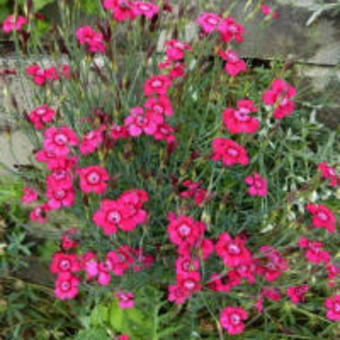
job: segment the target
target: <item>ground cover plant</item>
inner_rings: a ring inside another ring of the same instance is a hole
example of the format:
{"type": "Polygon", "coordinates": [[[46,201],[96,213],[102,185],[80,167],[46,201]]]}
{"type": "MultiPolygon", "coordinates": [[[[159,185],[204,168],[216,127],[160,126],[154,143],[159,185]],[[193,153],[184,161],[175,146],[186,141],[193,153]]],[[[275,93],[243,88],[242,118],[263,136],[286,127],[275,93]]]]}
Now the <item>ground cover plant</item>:
{"type": "MultiPolygon", "coordinates": [[[[336,133],[328,130],[315,120],[315,114],[323,99],[310,97],[310,87],[297,82],[292,66],[275,61],[265,67],[253,65],[252,60],[242,60],[234,49],[246,39],[246,31],[232,12],[216,13],[213,6],[197,13],[193,22],[195,33],[188,41],[188,6],[183,3],[107,0],[96,3],[96,17],[78,25],[80,0],[68,7],[66,0],[59,3],[61,21],[49,46],[49,64],[36,57],[45,52],[46,42],[32,32],[36,15],[31,2],[27,2],[26,11],[6,18],[1,29],[13,37],[21,63],[18,69],[1,70],[1,79],[11,102],[10,112],[35,148],[29,164],[18,164],[12,173],[22,181],[22,206],[30,222],[19,223],[26,233],[51,235],[38,254],[50,258],[49,270],[54,276],[53,301],[48,297],[51,308],[46,318],[61,318],[44,330],[21,327],[27,316],[4,319],[4,323],[16,322],[21,325],[15,334],[6,333],[8,338],[85,339],[153,340],[162,339],[225,339],[231,337],[242,339],[334,339],[339,335],[340,299],[338,292],[338,256],[339,236],[337,225],[340,176],[337,174],[339,143],[336,133]],[[20,76],[33,93],[29,105],[23,109],[8,85],[13,75],[20,76]]],[[[279,19],[279,12],[259,1],[253,10],[259,13],[263,25],[279,19]]]]}

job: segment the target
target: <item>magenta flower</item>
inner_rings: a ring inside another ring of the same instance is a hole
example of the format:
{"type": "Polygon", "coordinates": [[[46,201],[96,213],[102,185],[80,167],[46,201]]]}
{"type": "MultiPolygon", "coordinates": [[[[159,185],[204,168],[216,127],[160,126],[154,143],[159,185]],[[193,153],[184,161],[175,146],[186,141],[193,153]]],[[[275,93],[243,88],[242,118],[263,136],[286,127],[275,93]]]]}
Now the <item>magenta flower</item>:
{"type": "Polygon", "coordinates": [[[245,244],[245,240],[237,236],[233,240],[227,232],[223,232],[219,237],[215,247],[216,253],[223,261],[226,267],[236,267],[245,264],[249,263],[251,260],[251,255],[250,251],[246,248],[245,244]]]}
{"type": "Polygon", "coordinates": [[[99,146],[103,141],[103,131],[105,130],[105,126],[103,126],[96,130],[92,130],[85,135],[82,139],[79,148],[81,154],[86,155],[92,153],[97,150],[99,146]]]}
{"type": "Polygon", "coordinates": [[[171,84],[171,80],[168,76],[162,75],[155,75],[146,81],[144,85],[144,92],[146,96],[150,96],[154,94],[162,95],[166,95],[169,88],[170,88],[171,84]]]}
{"type": "Polygon", "coordinates": [[[134,298],[135,294],[131,292],[120,292],[115,294],[115,297],[118,299],[119,307],[123,309],[129,309],[134,307],[134,298]]]}
{"type": "Polygon", "coordinates": [[[173,111],[170,100],[167,96],[163,95],[156,97],[149,97],[144,105],[148,110],[157,114],[165,115],[168,116],[172,116],[173,112],[173,111]]]}
{"type": "Polygon", "coordinates": [[[274,281],[281,276],[282,272],[289,269],[286,260],[282,256],[280,252],[275,248],[267,245],[260,247],[259,251],[265,258],[265,264],[257,264],[256,270],[259,275],[264,275],[265,279],[269,282],[273,282],[274,281]]]}
{"type": "Polygon", "coordinates": [[[329,232],[333,233],[335,230],[336,224],[336,220],[334,215],[330,209],[329,209],[325,206],[321,204],[316,204],[310,203],[306,205],[307,212],[308,211],[313,215],[312,222],[313,220],[313,225],[317,228],[326,228],[329,232]]]}
{"type": "Polygon", "coordinates": [[[245,32],[244,27],[240,24],[236,22],[236,20],[231,17],[226,17],[219,23],[217,29],[220,33],[221,37],[224,42],[230,42],[235,39],[236,42],[241,43],[243,40],[243,36],[245,32]]]}
{"type": "Polygon", "coordinates": [[[264,178],[260,176],[261,175],[255,172],[250,176],[249,176],[245,179],[245,183],[249,186],[248,192],[250,196],[256,196],[265,197],[267,194],[267,180],[264,178]]]}
{"type": "Polygon", "coordinates": [[[309,286],[307,285],[304,285],[300,286],[292,286],[288,288],[287,287],[286,293],[287,295],[290,299],[293,304],[296,304],[300,302],[300,301],[304,302],[305,300],[305,295],[308,291],[309,290],[309,286]]]}
{"type": "Polygon", "coordinates": [[[113,19],[120,22],[123,21],[130,19],[128,20],[134,20],[136,15],[136,14],[133,7],[133,1],[127,0],[104,0],[103,5],[104,8],[110,11],[111,11],[113,19]]]}
{"type": "Polygon", "coordinates": [[[77,256],[74,254],[70,254],[60,253],[61,252],[53,254],[52,262],[50,266],[50,272],[56,274],[56,273],[73,272],[78,272],[80,269],[80,265],[78,261],[77,256]]]}
{"type": "Polygon", "coordinates": [[[93,192],[97,194],[101,194],[105,192],[107,187],[107,182],[109,179],[108,173],[105,168],[98,166],[88,166],[88,167],[76,169],[80,177],[80,188],[84,193],[88,193],[93,192]]]}
{"type": "Polygon", "coordinates": [[[70,207],[74,204],[75,198],[75,189],[72,187],[62,187],[51,185],[49,185],[47,189],[46,197],[48,198],[48,204],[51,209],[56,210],[57,210],[64,206],[66,207],[70,207]]]}
{"type": "Polygon", "coordinates": [[[21,199],[24,204],[29,204],[33,202],[37,201],[38,197],[38,193],[33,189],[29,187],[24,187],[23,190],[23,194],[21,199]]]}
{"type": "Polygon", "coordinates": [[[185,55],[184,51],[186,50],[190,51],[191,49],[190,45],[179,40],[172,39],[165,42],[165,47],[166,45],[165,52],[168,60],[173,62],[180,61],[184,59],[185,55]]]}
{"type": "Polygon", "coordinates": [[[154,4],[149,2],[139,1],[136,1],[132,2],[132,9],[134,12],[136,16],[138,16],[142,15],[148,18],[148,19],[152,19],[159,11],[159,10],[158,6],[154,4]]]}
{"type": "Polygon", "coordinates": [[[259,111],[254,105],[252,100],[243,99],[238,101],[237,105],[237,109],[230,108],[226,108],[223,114],[223,121],[227,129],[231,133],[236,134],[245,133],[250,134],[254,133],[258,130],[259,126],[259,121],[255,118],[249,115],[250,113],[259,111]]]}
{"type": "Polygon", "coordinates": [[[333,167],[329,166],[326,162],[322,162],[318,164],[318,168],[321,173],[322,177],[330,180],[330,185],[333,187],[335,187],[340,184],[340,176],[336,174],[336,170],[335,167],[333,167]]]}
{"type": "Polygon", "coordinates": [[[214,13],[204,12],[196,21],[199,26],[200,26],[204,33],[208,34],[215,30],[221,21],[222,19],[218,14],[214,13]]]}
{"type": "Polygon", "coordinates": [[[184,303],[187,298],[189,298],[190,294],[190,292],[182,286],[180,286],[176,284],[177,285],[170,285],[168,288],[169,292],[168,299],[170,302],[175,302],[179,305],[184,303]]]}
{"type": "Polygon", "coordinates": [[[47,203],[44,203],[44,204],[34,207],[34,208],[30,213],[30,218],[33,222],[37,222],[41,224],[45,223],[47,220],[47,214],[46,214],[50,209],[50,208],[47,203]]]}
{"type": "Polygon", "coordinates": [[[78,142],[77,137],[73,130],[65,126],[58,128],[53,126],[44,131],[44,140],[43,144],[45,149],[48,151],[52,151],[57,156],[66,156],[69,152],[69,145],[76,146],[78,142]]]}
{"type": "Polygon", "coordinates": [[[2,29],[4,33],[8,34],[12,32],[13,31],[20,31],[25,24],[27,24],[27,20],[25,17],[21,16],[14,17],[16,16],[14,15],[9,15],[4,21],[2,24],[2,29]]]}
{"type": "Polygon", "coordinates": [[[158,125],[163,124],[164,120],[163,115],[152,111],[148,111],[144,115],[143,108],[139,107],[134,107],[136,108],[131,109],[129,116],[124,119],[124,124],[131,137],[137,137],[143,133],[143,132],[152,136],[157,130],[158,125]]]}
{"type": "Polygon", "coordinates": [[[55,81],[59,79],[59,76],[56,69],[53,67],[48,68],[44,69],[37,65],[38,64],[34,64],[26,68],[26,74],[32,77],[33,80],[36,85],[41,86],[43,85],[49,81],[55,81]]]}
{"type": "Polygon", "coordinates": [[[196,221],[191,217],[184,216],[177,216],[170,219],[167,227],[167,231],[169,236],[170,241],[174,244],[178,245],[184,252],[189,249],[197,243],[202,237],[204,233],[205,227],[203,223],[196,221]]]}
{"type": "Polygon", "coordinates": [[[228,167],[236,164],[248,165],[249,161],[249,157],[248,156],[245,148],[230,139],[224,138],[215,138],[212,142],[213,155],[212,158],[213,160],[218,161],[222,159],[223,164],[228,167]]]}
{"type": "Polygon", "coordinates": [[[38,107],[31,111],[29,115],[28,116],[31,121],[36,129],[40,129],[39,130],[44,128],[46,123],[50,123],[53,119],[55,114],[55,111],[47,105],[45,104],[43,105],[38,107]]]}
{"type": "Polygon", "coordinates": [[[271,88],[264,93],[262,98],[265,104],[269,106],[274,106],[274,117],[277,119],[281,119],[292,114],[295,105],[292,99],[296,94],[296,89],[281,79],[277,79],[272,82],[271,88]]]}
{"type": "Polygon", "coordinates": [[[325,302],[325,307],[327,308],[327,312],[326,315],[329,320],[336,321],[340,321],[340,295],[338,294],[335,295],[326,299],[325,302]]]}
{"type": "Polygon", "coordinates": [[[304,236],[300,238],[298,245],[302,248],[306,248],[306,250],[305,255],[308,262],[318,264],[320,264],[322,261],[324,264],[328,264],[330,260],[330,255],[327,251],[323,250],[323,244],[322,242],[314,241],[310,241],[305,237],[304,236]]]}
{"type": "Polygon", "coordinates": [[[96,52],[105,53],[105,48],[104,41],[102,33],[97,32],[93,30],[94,29],[90,26],[83,26],[79,28],[78,28],[76,32],[76,37],[79,42],[79,44],[84,45],[86,46],[89,51],[94,53],[96,52]]]}
{"type": "Polygon", "coordinates": [[[247,313],[243,308],[237,307],[228,307],[224,308],[220,315],[220,323],[223,328],[226,329],[228,334],[231,335],[236,335],[242,333],[245,327],[244,323],[242,321],[246,320],[248,317],[247,313]]]}
{"type": "Polygon", "coordinates": [[[247,70],[247,66],[245,62],[239,58],[238,54],[234,51],[230,49],[225,50],[227,51],[219,50],[218,54],[222,57],[222,59],[226,61],[225,69],[228,74],[233,77],[237,76],[239,73],[244,72],[247,70]]]}
{"type": "Polygon", "coordinates": [[[279,15],[277,11],[273,11],[271,7],[264,3],[262,3],[261,6],[261,10],[262,12],[265,16],[272,15],[272,17],[277,20],[279,15]]]}
{"type": "Polygon", "coordinates": [[[79,281],[75,276],[68,272],[64,272],[59,274],[55,283],[55,296],[62,300],[68,299],[72,299],[76,297],[78,293],[78,289],[79,281]]]}

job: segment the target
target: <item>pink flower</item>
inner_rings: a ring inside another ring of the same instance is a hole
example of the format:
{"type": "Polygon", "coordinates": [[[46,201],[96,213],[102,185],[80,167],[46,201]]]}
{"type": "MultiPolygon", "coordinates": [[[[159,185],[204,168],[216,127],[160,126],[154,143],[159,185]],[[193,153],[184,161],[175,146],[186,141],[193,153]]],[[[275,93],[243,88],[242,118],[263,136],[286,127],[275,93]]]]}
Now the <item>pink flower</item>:
{"type": "Polygon", "coordinates": [[[336,279],[340,271],[339,267],[335,264],[330,264],[326,266],[326,269],[328,273],[328,278],[327,276],[328,281],[328,285],[331,287],[336,286],[337,281],[336,279]]]}
{"type": "Polygon", "coordinates": [[[81,269],[85,271],[87,275],[87,279],[89,280],[95,277],[99,274],[98,263],[95,255],[93,252],[89,251],[82,255],[80,259],[80,263],[81,269]]]}
{"type": "Polygon", "coordinates": [[[69,152],[69,145],[73,146],[77,145],[78,141],[77,137],[73,130],[65,126],[58,128],[53,126],[44,131],[44,148],[48,151],[54,152],[56,156],[66,156],[69,152]]]}
{"type": "Polygon", "coordinates": [[[102,286],[104,286],[108,285],[111,281],[111,276],[110,272],[112,271],[112,267],[111,263],[107,258],[106,261],[102,262],[99,262],[97,266],[98,272],[97,282],[102,286]]]}
{"type": "Polygon", "coordinates": [[[239,58],[238,54],[234,51],[230,49],[228,49],[225,51],[219,50],[219,55],[227,62],[225,66],[225,69],[228,74],[233,77],[238,75],[238,74],[247,70],[247,66],[245,62],[239,58]]]}
{"type": "Polygon", "coordinates": [[[77,233],[77,229],[76,228],[72,228],[67,230],[62,234],[61,238],[61,242],[62,248],[65,250],[67,250],[78,247],[78,243],[75,239],[77,233]]]}
{"type": "Polygon", "coordinates": [[[180,286],[176,284],[177,285],[170,285],[168,288],[169,291],[168,300],[172,302],[176,302],[179,305],[184,303],[186,299],[190,296],[190,292],[183,286],[180,286]]]}
{"type": "Polygon", "coordinates": [[[185,250],[189,248],[189,249],[197,243],[204,233],[205,227],[203,223],[196,221],[191,217],[185,216],[174,217],[176,218],[171,218],[167,227],[167,231],[169,236],[170,241],[174,244],[178,245],[181,249],[185,250]]]}
{"type": "Polygon", "coordinates": [[[92,130],[85,135],[81,141],[79,148],[80,152],[84,155],[89,154],[95,151],[103,141],[103,136],[102,136],[104,129],[105,131],[105,126],[103,126],[96,130],[92,130]]]}
{"type": "Polygon", "coordinates": [[[299,303],[300,301],[304,302],[305,300],[305,295],[309,289],[309,286],[307,285],[304,285],[300,286],[292,286],[288,288],[287,287],[286,293],[289,297],[292,303],[295,304],[299,303]]]}
{"type": "Polygon", "coordinates": [[[170,100],[167,96],[163,95],[156,97],[149,97],[144,105],[144,106],[152,112],[163,115],[172,116],[173,112],[173,111],[170,100]]]}
{"type": "Polygon", "coordinates": [[[267,181],[266,179],[261,177],[259,173],[254,172],[251,176],[249,176],[245,179],[245,183],[249,185],[249,187],[248,192],[250,196],[256,196],[265,197],[267,194],[267,181]]]}
{"type": "Polygon", "coordinates": [[[204,33],[208,34],[215,30],[221,21],[222,19],[218,14],[214,13],[205,12],[199,18],[198,17],[196,21],[203,31],[204,33]]]}
{"type": "Polygon", "coordinates": [[[93,222],[98,226],[102,227],[105,234],[109,235],[113,234],[117,232],[118,223],[122,220],[122,215],[120,211],[120,206],[119,202],[112,200],[105,200],[101,201],[99,210],[94,214],[93,218],[93,222]]]}
{"type": "Polygon", "coordinates": [[[75,198],[75,189],[72,187],[61,187],[53,185],[49,185],[47,189],[46,197],[48,198],[48,204],[51,209],[57,210],[64,206],[66,207],[70,207],[74,204],[75,198]]]}
{"type": "Polygon", "coordinates": [[[93,30],[91,26],[83,26],[79,28],[78,28],[76,32],[76,37],[80,44],[82,45],[86,45],[89,51],[92,52],[96,52],[105,53],[105,47],[102,33],[97,32],[93,30]]]}
{"type": "Polygon", "coordinates": [[[93,220],[96,225],[102,227],[106,235],[108,235],[116,233],[118,227],[125,231],[131,231],[135,229],[137,225],[144,223],[147,218],[147,214],[145,210],[143,210],[143,202],[147,201],[147,195],[144,191],[130,190],[122,194],[116,201],[112,200],[104,200],[101,202],[99,210],[93,215],[93,220]]]}
{"type": "Polygon", "coordinates": [[[325,307],[327,308],[327,312],[326,315],[329,320],[336,321],[340,321],[340,295],[338,294],[337,294],[332,297],[327,298],[325,301],[325,307]]]}
{"type": "Polygon", "coordinates": [[[173,135],[174,131],[174,130],[169,124],[165,123],[164,123],[157,126],[157,129],[153,135],[154,139],[157,140],[165,140],[168,144],[169,145],[173,145],[175,141],[175,136],[173,135]]]}
{"type": "Polygon", "coordinates": [[[214,246],[213,242],[209,239],[203,239],[200,244],[196,246],[197,250],[197,255],[204,260],[208,259],[210,255],[214,252],[214,246]]]}
{"type": "Polygon", "coordinates": [[[45,104],[43,105],[38,107],[31,111],[29,115],[28,116],[31,121],[36,129],[42,129],[45,127],[45,123],[49,123],[53,120],[55,113],[55,111],[47,105],[45,104]]]}
{"type": "Polygon", "coordinates": [[[280,301],[281,299],[281,293],[279,289],[274,287],[275,288],[263,289],[262,288],[261,295],[263,297],[265,297],[271,300],[272,301],[280,301]]]}
{"type": "Polygon", "coordinates": [[[336,170],[335,167],[333,167],[329,166],[326,162],[320,162],[322,163],[318,164],[318,168],[321,173],[322,177],[326,179],[330,179],[330,184],[332,187],[336,187],[339,183],[340,185],[340,176],[336,174],[336,170]]]}
{"type": "Polygon", "coordinates": [[[193,198],[195,201],[195,205],[199,205],[203,202],[205,198],[207,193],[206,189],[202,188],[198,188],[202,185],[202,181],[200,181],[196,183],[189,180],[185,180],[182,185],[188,188],[188,189],[184,191],[181,192],[181,197],[189,198],[193,198]]]}
{"type": "Polygon", "coordinates": [[[118,299],[119,307],[123,309],[129,309],[134,307],[134,298],[135,294],[131,292],[120,292],[115,294],[115,297],[118,299]]]}
{"type": "Polygon", "coordinates": [[[182,287],[186,290],[191,294],[191,293],[200,291],[202,287],[200,283],[201,277],[200,273],[196,271],[190,271],[187,273],[177,273],[177,286],[182,287]]]}
{"type": "Polygon", "coordinates": [[[323,244],[322,242],[314,241],[310,241],[304,237],[301,237],[298,244],[300,248],[306,248],[306,252],[305,255],[308,262],[312,263],[319,264],[322,262],[325,264],[328,264],[330,260],[330,255],[327,251],[323,250],[323,244]]]}
{"type": "Polygon", "coordinates": [[[2,24],[2,29],[4,33],[8,34],[12,32],[13,31],[19,31],[21,30],[23,25],[27,24],[27,20],[25,17],[21,16],[14,17],[16,16],[14,15],[9,15],[4,21],[2,24]]]}
{"type": "Polygon", "coordinates": [[[33,189],[29,187],[24,187],[23,190],[23,194],[22,199],[21,199],[23,203],[28,204],[37,201],[38,197],[38,193],[33,189]]]}
{"type": "Polygon", "coordinates": [[[143,15],[148,18],[151,19],[159,12],[159,10],[158,6],[152,3],[141,1],[134,1],[136,2],[132,2],[132,7],[134,12],[136,16],[143,15]]]}
{"type": "Polygon", "coordinates": [[[155,133],[157,129],[158,125],[163,124],[164,120],[163,116],[161,114],[150,111],[145,114],[144,115],[143,108],[139,107],[135,107],[130,111],[130,115],[124,119],[124,123],[129,133],[133,137],[137,137],[144,132],[147,134],[151,135],[155,133]]]}
{"type": "Polygon", "coordinates": [[[107,187],[107,181],[109,180],[109,176],[106,170],[99,166],[89,166],[84,168],[79,168],[77,171],[80,177],[80,188],[84,193],[88,193],[93,192],[97,194],[101,194],[105,192],[107,187]]]}
{"type": "Polygon", "coordinates": [[[254,105],[252,100],[243,99],[238,101],[237,105],[239,109],[228,108],[224,111],[223,116],[223,121],[229,132],[234,134],[245,133],[251,134],[256,132],[259,127],[259,121],[255,118],[250,116],[250,113],[259,111],[254,105]]]}
{"type": "Polygon", "coordinates": [[[147,218],[147,212],[143,208],[143,202],[148,201],[148,196],[146,192],[142,190],[136,189],[131,189],[126,191],[118,198],[122,219],[118,223],[118,225],[121,230],[129,232],[134,230],[136,227],[138,225],[146,222],[147,218]]]}
{"type": "Polygon", "coordinates": [[[330,209],[329,209],[325,206],[321,204],[316,204],[310,203],[306,205],[306,209],[313,215],[312,222],[313,220],[313,225],[318,228],[326,228],[329,232],[333,233],[335,230],[336,224],[336,220],[334,215],[330,209]]]}
{"type": "Polygon", "coordinates": [[[120,126],[116,124],[113,124],[111,127],[111,137],[115,140],[128,138],[129,136],[129,134],[127,128],[124,126],[120,126]]]}
{"type": "Polygon", "coordinates": [[[103,5],[105,9],[110,10],[112,13],[112,18],[117,21],[124,21],[128,19],[133,20],[134,20],[135,16],[136,15],[134,10],[133,9],[133,2],[128,0],[104,0],[104,1],[103,5]]]}
{"type": "Polygon", "coordinates": [[[144,92],[146,96],[149,96],[155,94],[162,95],[166,95],[168,90],[169,89],[171,85],[171,81],[169,77],[164,75],[157,75],[153,76],[145,82],[144,87],[144,92]]]}
{"type": "Polygon", "coordinates": [[[190,51],[191,49],[190,45],[181,41],[173,39],[172,40],[166,41],[165,45],[166,47],[165,52],[167,57],[169,61],[178,61],[183,60],[185,56],[184,51],[186,50],[190,51]]]}
{"type": "Polygon", "coordinates": [[[191,257],[187,256],[181,256],[177,258],[176,263],[176,271],[177,275],[183,274],[184,275],[189,273],[189,272],[198,270],[200,266],[199,260],[197,259],[192,259],[191,257]]]}
{"type": "Polygon", "coordinates": [[[262,98],[265,104],[271,106],[275,106],[274,113],[274,117],[277,119],[281,119],[287,116],[291,115],[294,109],[294,101],[290,100],[296,95],[296,89],[281,79],[277,79],[272,82],[271,88],[264,93],[262,98]]]}
{"type": "Polygon", "coordinates": [[[50,81],[55,81],[59,79],[58,73],[54,67],[46,68],[48,69],[43,69],[39,66],[36,64],[34,64],[26,68],[26,74],[32,76],[33,80],[36,85],[40,86],[44,85],[47,81],[52,80],[50,81]]]}
{"type": "Polygon", "coordinates": [[[237,236],[233,240],[227,232],[220,234],[220,235],[216,244],[215,248],[217,255],[221,257],[226,267],[236,267],[245,264],[249,263],[251,260],[251,254],[245,246],[245,240],[237,236]]]}
{"type": "Polygon", "coordinates": [[[124,335],[119,336],[118,340],[128,340],[131,338],[126,334],[122,334],[124,335]]]}
{"type": "Polygon", "coordinates": [[[213,154],[212,159],[216,161],[222,160],[225,166],[231,166],[237,164],[248,165],[249,159],[246,150],[240,145],[230,139],[224,138],[215,138],[212,142],[213,154]]]}
{"type": "Polygon", "coordinates": [[[132,256],[133,252],[131,248],[126,245],[125,245],[118,248],[118,252],[114,251],[112,251],[108,252],[106,262],[110,262],[110,270],[112,270],[114,274],[118,276],[122,276],[127,269],[129,269],[130,265],[132,265],[134,261],[132,256]]]}
{"type": "Polygon", "coordinates": [[[71,272],[78,272],[80,269],[80,265],[78,261],[77,257],[75,254],[55,253],[53,256],[51,265],[50,266],[50,272],[56,274],[56,273],[71,272]]]}
{"type": "Polygon", "coordinates": [[[230,17],[227,17],[221,21],[218,26],[217,29],[220,33],[221,37],[224,42],[230,42],[234,39],[239,43],[243,42],[243,36],[245,32],[245,31],[242,25],[236,22],[236,20],[230,17]]]}
{"type": "Polygon", "coordinates": [[[267,5],[268,4],[262,3],[261,6],[261,10],[263,14],[267,16],[268,15],[272,14],[272,17],[277,20],[279,15],[277,11],[273,11],[272,8],[267,5]]]}
{"type": "Polygon", "coordinates": [[[276,248],[265,245],[260,248],[258,251],[264,255],[267,261],[264,265],[259,264],[256,269],[258,274],[263,275],[268,282],[272,282],[276,280],[282,273],[284,271],[288,270],[288,267],[286,261],[281,254],[276,248]]]}
{"type": "Polygon", "coordinates": [[[68,161],[70,160],[62,157],[59,160],[49,164],[49,168],[52,172],[47,176],[46,180],[46,184],[48,191],[52,188],[52,192],[56,188],[60,189],[65,188],[70,189],[73,185],[73,178],[71,173],[71,169],[73,166],[72,162],[68,161]]]}
{"type": "Polygon", "coordinates": [[[241,264],[240,266],[235,267],[235,269],[230,271],[229,271],[227,275],[230,281],[230,282],[237,283],[237,284],[241,283],[242,279],[247,279],[249,284],[251,284],[255,282],[255,276],[256,266],[254,262],[255,261],[250,260],[249,262],[241,264]]]}
{"type": "Polygon", "coordinates": [[[35,221],[41,224],[45,223],[47,220],[47,214],[46,214],[50,209],[49,207],[46,203],[35,207],[34,208],[30,214],[30,219],[33,221],[35,221]]]}
{"type": "Polygon", "coordinates": [[[77,296],[78,293],[78,289],[79,281],[75,276],[68,272],[64,272],[59,274],[55,283],[55,296],[62,300],[68,299],[72,299],[77,296]]]}
{"type": "Polygon", "coordinates": [[[239,307],[225,307],[221,313],[220,318],[220,323],[223,328],[226,329],[228,334],[230,335],[234,335],[242,333],[245,327],[244,323],[242,321],[246,320],[248,317],[247,312],[243,309],[239,307]]]}

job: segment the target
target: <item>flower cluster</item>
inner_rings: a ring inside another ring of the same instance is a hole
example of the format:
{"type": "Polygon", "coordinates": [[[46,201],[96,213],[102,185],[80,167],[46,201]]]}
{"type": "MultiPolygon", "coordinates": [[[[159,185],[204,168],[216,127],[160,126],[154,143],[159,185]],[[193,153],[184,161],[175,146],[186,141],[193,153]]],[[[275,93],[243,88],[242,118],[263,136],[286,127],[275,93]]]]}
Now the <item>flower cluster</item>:
{"type": "Polygon", "coordinates": [[[18,15],[20,16],[16,16],[12,14],[13,15],[9,15],[3,22],[2,25],[2,29],[4,33],[8,34],[14,31],[18,31],[17,32],[21,31],[22,27],[27,24],[27,20],[25,17],[18,15]]]}
{"type": "Polygon", "coordinates": [[[62,66],[55,68],[57,67],[42,68],[38,65],[37,64],[33,64],[26,68],[26,74],[31,77],[33,81],[36,85],[41,86],[56,81],[61,77],[68,79],[70,78],[70,69],[68,65],[66,64],[60,65],[62,66]]]}
{"type": "MultiPolygon", "coordinates": [[[[89,251],[79,256],[63,252],[54,253],[50,268],[51,273],[56,274],[57,278],[55,284],[55,293],[58,298],[63,299],[73,299],[79,292],[78,287],[82,279],[90,282],[95,280],[99,285],[104,286],[110,284],[113,276],[122,277],[126,271],[131,270],[137,272],[150,267],[154,261],[152,255],[144,255],[140,248],[132,249],[127,245],[122,245],[116,250],[112,250],[108,252],[105,258],[101,261],[97,255],[93,252],[89,251]]],[[[118,292],[116,294],[121,308],[131,308],[134,304],[133,300],[134,294],[130,292],[128,293],[118,292]]],[[[75,244],[70,249],[77,248],[79,244],[75,244]]],[[[65,243],[62,238],[63,247],[65,243]]]]}
{"type": "Polygon", "coordinates": [[[263,95],[263,100],[266,105],[270,106],[274,106],[274,117],[277,119],[281,119],[292,114],[295,104],[292,99],[296,94],[296,89],[283,80],[281,79],[276,79],[271,83],[271,88],[266,91],[263,95]]]}
{"type": "Polygon", "coordinates": [[[143,16],[151,20],[159,11],[158,6],[153,3],[149,2],[142,1],[124,0],[104,0],[103,4],[104,8],[112,13],[112,18],[117,21],[122,22],[120,21],[133,20],[139,16],[143,16]]]}

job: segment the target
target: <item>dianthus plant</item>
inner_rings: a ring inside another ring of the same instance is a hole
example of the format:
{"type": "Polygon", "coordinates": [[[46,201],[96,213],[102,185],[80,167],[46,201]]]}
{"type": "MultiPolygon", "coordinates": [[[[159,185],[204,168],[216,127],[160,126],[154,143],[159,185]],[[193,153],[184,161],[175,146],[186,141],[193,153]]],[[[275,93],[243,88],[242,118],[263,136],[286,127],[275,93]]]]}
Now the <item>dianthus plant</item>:
{"type": "MultiPolygon", "coordinates": [[[[173,6],[167,1],[106,0],[98,4],[97,18],[86,24],[76,24],[78,0],[71,9],[61,0],[61,24],[51,45],[50,64],[43,64],[32,54],[41,51],[43,43],[29,39],[28,31],[34,29],[33,15],[10,17],[3,26],[3,31],[12,33],[34,60],[20,69],[3,72],[4,83],[14,73],[23,78],[33,93],[31,103],[22,109],[14,107],[19,123],[27,131],[34,148],[30,165],[19,173],[27,182],[22,200],[28,207],[33,230],[37,224],[60,232],[60,250],[51,257],[50,271],[55,275],[55,298],[73,306],[116,303],[118,309],[137,309],[146,321],[137,327],[124,327],[111,321],[110,335],[134,339],[162,339],[221,338],[254,331],[291,334],[291,319],[303,323],[311,317],[318,321],[309,327],[334,332],[333,322],[340,320],[340,297],[337,293],[338,265],[336,259],[338,236],[336,215],[339,211],[334,195],[340,181],[331,147],[335,137],[315,121],[290,71],[278,62],[267,68],[253,66],[251,60],[244,61],[236,51],[248,35],[239,18],[219,13],[212,8],[193,17],[193,10],[186,14],[186,6],[173,6]],[[195,27],[195,33],[189,41],[186,37],[187,14],[195,27]],[[173,327],[160,322],[168,318],[173,327]]],[[[258,20],[264,19],[263,13],[258,13],[258,20]]]]}

